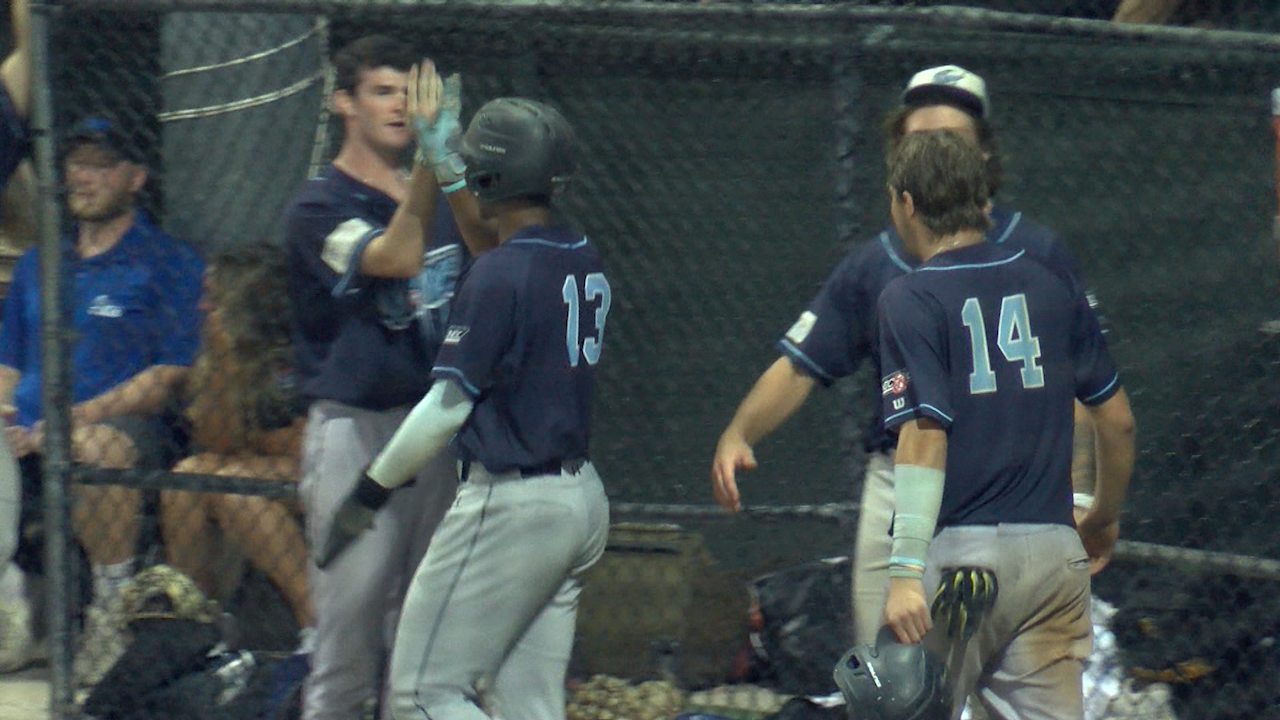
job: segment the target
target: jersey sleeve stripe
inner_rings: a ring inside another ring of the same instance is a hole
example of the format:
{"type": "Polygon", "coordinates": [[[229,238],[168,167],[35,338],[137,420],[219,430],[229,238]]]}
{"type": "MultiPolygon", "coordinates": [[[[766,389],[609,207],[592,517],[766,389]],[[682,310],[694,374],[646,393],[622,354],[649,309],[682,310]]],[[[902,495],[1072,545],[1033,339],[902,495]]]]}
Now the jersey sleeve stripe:
{"type": "Polygon", "coordinates": [[[807,371],[828,384],[834,382],[835,378],[829,373],[824,370],[820,365],[810,358],[790,341],[784,339],[779,341],[778,345],[785,355],[799,363],[807,371]]]}
{"type": "Polygon", "coordinates": [[[924,415],[943,422],[949,426],[954,423],[953,418],[932,405],[923,403],[916,406],[902,410],[886,417],[883,423],[888,427],[896,420],[908,416],[913,416],[924,415]]]}
{"type": "Polygon", "coordinates": [[[335,298],[346,294],[360,268],[360,259],[370,243],[385,232],[385,228],[372,228],[365,232],[351,250],[346,267],[338,283],[333,287],[332,294],[335,298]]]}
{"type": "Polygon", "coordinates": [[[474,399],[478,399],[481,393],[480,389],[470,382],[461,370],[450,366],[436,366],[432,368],[432,375],[442,375],[447,376],[457,381],[463,390],[474,399]]]}
{"type": "Polygon", "coordinates": [[[1119,382],[1118,372],[1105,387],[1100,391],[1082,399],[1081,402],[1086,405],[1091,405],[1101,400],[1108,398],[1119,382]]]}

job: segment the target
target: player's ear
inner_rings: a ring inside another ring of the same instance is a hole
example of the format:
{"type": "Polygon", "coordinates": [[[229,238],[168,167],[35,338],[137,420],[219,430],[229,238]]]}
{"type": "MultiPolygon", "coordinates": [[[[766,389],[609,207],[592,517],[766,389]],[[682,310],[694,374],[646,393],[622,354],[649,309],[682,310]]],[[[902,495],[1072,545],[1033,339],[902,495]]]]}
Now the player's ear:
{"type": "Polygon", "coordinates": [[[913,218],[916,211],[913,198],[910,192],[904,191],[899,195],[906,218],[913,218]]]}
{"type": "Polygon", "coordinates": [[[148,172],[145,166],[137,164],[130,163],[131,167],[131,173],[129,181],[130,193],[137,193],[142,189],[146,182],[148,177],[148,172]]]}
{"type": "Polygon", "coordinates": [[[349,117],[354,114],[354,99],[350,90],[340,89],[334,92],[331,98],[331,107],[334,113],[344,118],[349,117]]]}

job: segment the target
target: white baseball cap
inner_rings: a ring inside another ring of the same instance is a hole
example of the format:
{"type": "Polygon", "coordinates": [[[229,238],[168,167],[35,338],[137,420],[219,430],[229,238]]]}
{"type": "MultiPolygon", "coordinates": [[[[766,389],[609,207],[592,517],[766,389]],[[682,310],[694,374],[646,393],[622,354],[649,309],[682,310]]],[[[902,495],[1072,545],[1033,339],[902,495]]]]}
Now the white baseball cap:
{"type": "Polygon", "coordinates": [[[955,106],[981,118],[986,118],[990,111],[985,81],[977,74],[955,65],[945,65],[922,70],[911,78],[902,96],[902,102],[909,106],[921,106],[935,104],[943,104],[955,106]]]}

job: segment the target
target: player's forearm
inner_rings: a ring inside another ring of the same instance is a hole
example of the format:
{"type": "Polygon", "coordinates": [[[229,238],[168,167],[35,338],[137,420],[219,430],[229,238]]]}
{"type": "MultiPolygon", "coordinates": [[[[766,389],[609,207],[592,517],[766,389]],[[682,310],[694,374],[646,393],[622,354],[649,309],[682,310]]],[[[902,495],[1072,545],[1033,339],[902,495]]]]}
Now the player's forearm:
{"type": "Polygon", "coordinates": [[[189,373],[189,368],[170,365],[157,365],[143,371],[109,391],[74,406],[72,412],[74,420],[86,424],[97,423],[109,417],[138,414],[156,414],[165,408],[189,373]]]}
{"type": "Polygon", "coordinates": [[[946,431],[931,420],[918,419],[907,422],[900,429],[898,445],[895,455],[894,482],[894,513],[893,542],[889,565],[890,577],[916,579],[923,576],[927,552],[936,529],[944,488],[947,442],[946,431]]]}
{"type": "Polygon", "coordinates": [[[372,462],[367,472],[368,477],[384,488],[393,489],[404,484],[443,450],[451,439],[467,420],[474,404],[453,381],[438,381],[408,415],[387,445],[372,462]]]}
{"type": "Polygon", "coordinates": [[[407,198],[401,203],[384,232],[369,243],[360,258],[360,272],[371,277],[414,278],[421,270],[427,239],[428,228],[434,216],[437,204],[438,189],[434,174],[431,169],[415,163],[410,178],[410,185],[407,198]]]}
{"type": "Polygon", "coordinates": [[[799,371],[787,357],[781,357],[761,376],[740,405],[724,434],[737,434],[749,445],[753,445],[772,433],[796,412],[805,402],[815,383],[813,378],[799,371]]]}
{"type": "Polygon", "coordinates": [[[1071,474],[1073,493],[1092,495],[1095,488],[1097,467],[1095,434],[1096,430],[1092,417],[1087,408],[1078,402],[1075,405],[1071,474]]]}
{"type": "Polygon", "coordinates": [[[1099,525],[1108,525],[1118,520],[1121,514],[1124,499],[1134,467],[1136,427],[1125,392],[1121,391],[1093,411],[1092,415],[1096,426],[1097,456],[1097,473],[1093,505],[1089,518],[1099,525]]]}
{"type": "Polygon", "coordinates": [[[464,188],[447,194],[446,198],[467,248],[474,257],[494,248],[499,244],[497,225],[483,219],[480,215],[478,202],[473,194],[464,188]]]}

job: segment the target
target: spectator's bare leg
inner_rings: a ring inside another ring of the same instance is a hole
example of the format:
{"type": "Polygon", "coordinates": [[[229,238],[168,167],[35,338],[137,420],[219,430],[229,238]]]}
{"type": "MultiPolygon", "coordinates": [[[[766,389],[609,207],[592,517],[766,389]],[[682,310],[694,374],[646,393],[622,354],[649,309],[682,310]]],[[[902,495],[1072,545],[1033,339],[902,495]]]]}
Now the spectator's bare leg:
{"type": "MultiPolygon", "coordinates": [[[[227,536],[233,539],[250,562],[262,571],[283,593],[301,627],[314,627],[315,620],[307,582],[308,562],[305,540],[295,518],[283,503],[257,496],[237,495],[219,495],[211,498],[211,510],[227,536]]],[[[287,481],[298,477],[298,462],[291,458],[248,457],[230,462],[218,474],[230,477],[262,478],[287,481]]]]}
{"type": "MultiPolygon", "coordinates": [[[[73,519],[76,531],[92,564],[96,566],[112,566],[131,560],[136,553],[139,533],[140,492],[133,488],[118,486],[76,486],[73,519]]],[[[137,463],[138,454],[132,440],[117,428],[106,425],[92,425],[76,429],[72,437],[74,459],[80,463],[106,469],[129,469],[137,463]]]]}
{"type": "MultiPolygon", "coordinates": [[[[92,687],[126,650],[127,642],[113,619],[112,609],[121,589],[133,575],[140,525],[140,491],[122,486],[77,486],[74,491],[73,524],[92,566],[93,578],[93,595],[91,604],[86,608],[84,624],[73,664],[73,676],[78,687],[92,687]]],[[[117,428],[105,425],[92,425],[75,429],[72,435],[72,452],[76,462],[101,468],[123,470],[136,466],[138,452],[132,440],[117,428]]]]}
{"type": "MultiPolygon", "coordinates": [[[[213,519],[209,507],[215,496],[204,493],[181,491],[165,491],[161,497],[161,528],[167,563],[194,580],[207,595],[215,597],[218,584],[213,576],[218,552],[214,546],[216,534],[211,532],[213,519]]],[[[224,456],[206,453],[188,457],[172,467],[172,472],[208,475],[217,474],[227,462],[224,456]]]]}

